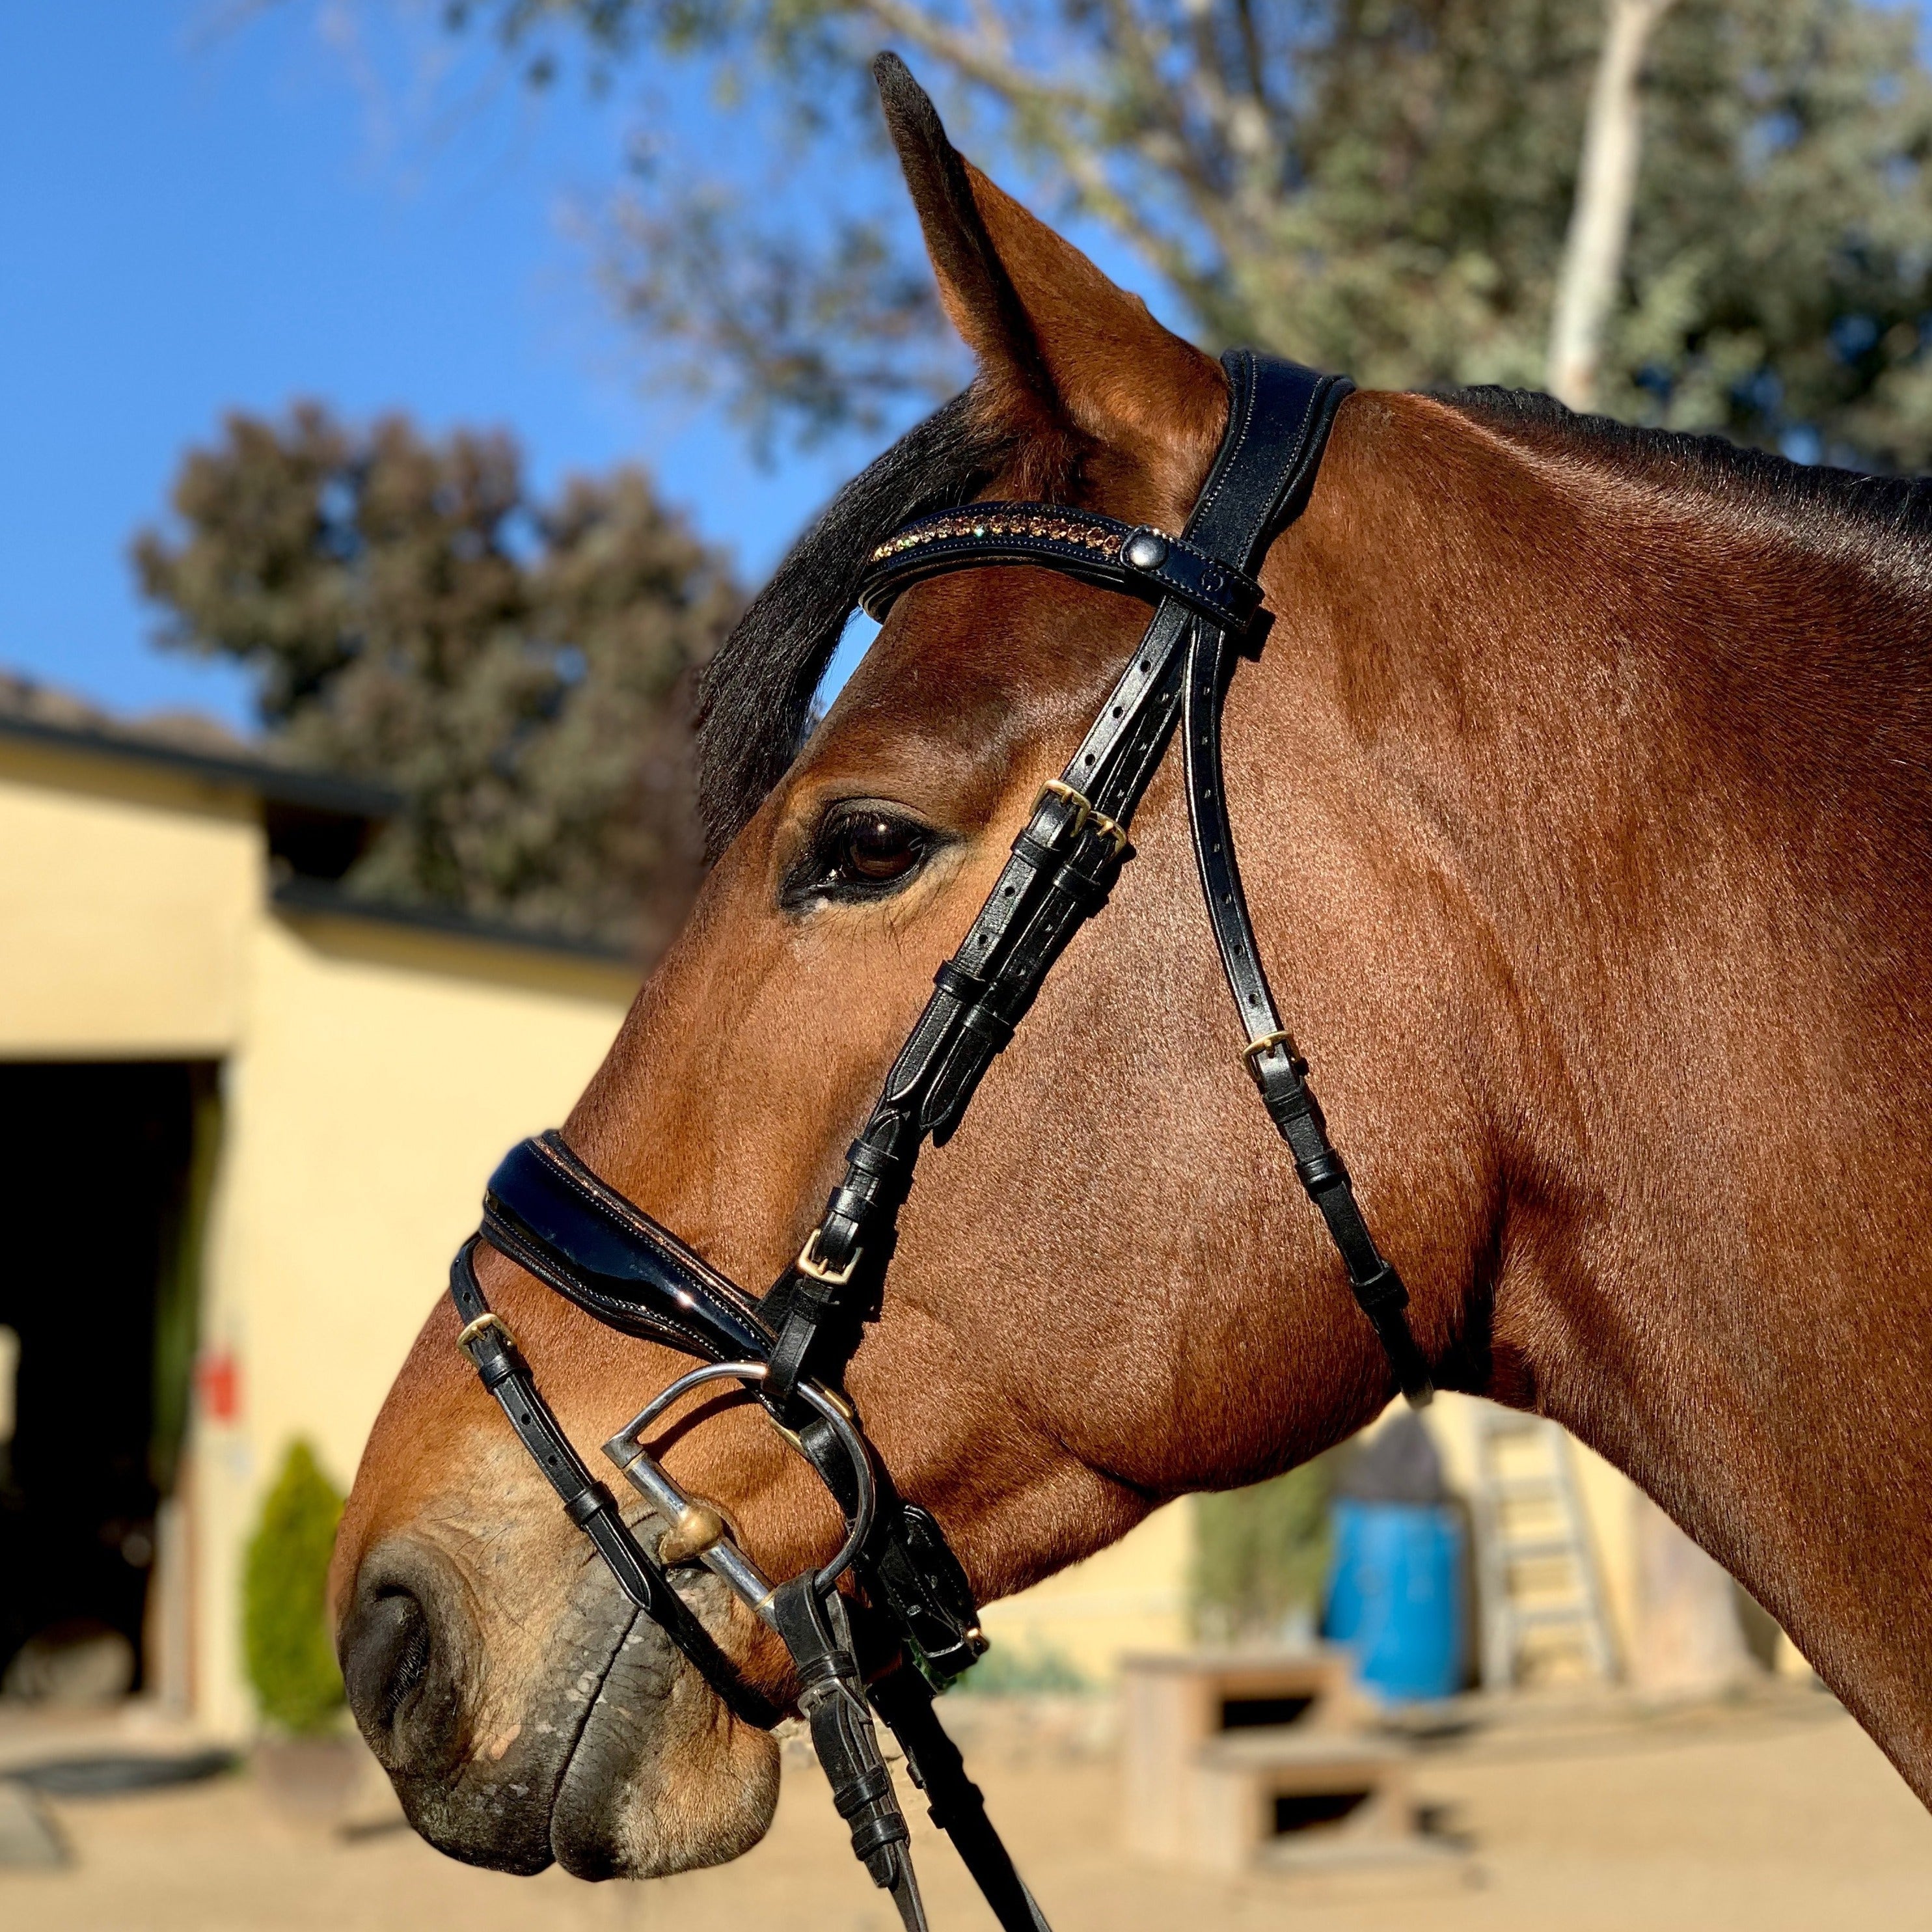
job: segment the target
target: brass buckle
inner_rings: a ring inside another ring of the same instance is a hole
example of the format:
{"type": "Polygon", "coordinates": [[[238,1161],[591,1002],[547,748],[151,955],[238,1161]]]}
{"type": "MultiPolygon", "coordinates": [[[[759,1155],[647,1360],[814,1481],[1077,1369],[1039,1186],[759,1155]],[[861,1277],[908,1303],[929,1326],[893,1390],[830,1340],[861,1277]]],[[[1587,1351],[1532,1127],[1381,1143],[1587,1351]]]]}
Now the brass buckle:
{"type": "Polygon", "coordinates": [[[1250,1040],[1241,1051],[1241,1056],[1252,1070],[1258,1058],[1279,1047],[1283,1048],[1292,1064],[1304,1064],[1291,1033],[1284,1028],[1250,1040]]]}
{"type": "Polygon", "coordinates": [[[794,1264],[797,1271],[832,1288],[842,1287],[848,1283],[862,1256],[863,1249],[856,1250],[843,1270],[835,1271],[815,1258],[815,1250],[822,1228],[815,1227],[803,1246],[794,1264]]]}
{"type": "Polygon", "coordinates": [[[1064,778],[1048,780],[1042,788],[1035,808],[1050,795],[1060,798],[1074,808],[1072,832],[1077,838],[1083,830],[1090,826],[1112,843],[1115,858],[1124,853],[1130,842],[1128,835],[1117,821],[1098,812],[1089,800],[1064,778]]]}
{"type": "MultiPolygon", "coordinates": [[[[770,1410],[765,1411],[766,1418],[772,1429],[796,1452],[809,1461],[812,1459],[800,1433],[778,1420],[770,1410]]],[[[820,1384],[819,1392],[836,1412],[856,1426],[857,1420],[856,1412],[848,1399],[838,1391],[820,1384]]]]}
{"type": "Polygon", "coordinates": [[[494,1310],[488,1310],[468,1323],[459,1331],[456,1346],[475,1364],[475,1357],[470,1346],[478,1336],[493,1328],[499,1332],[506,1348],[514,1352],[519,1348],[513,1332],[500,1316],[494,1310]]]}

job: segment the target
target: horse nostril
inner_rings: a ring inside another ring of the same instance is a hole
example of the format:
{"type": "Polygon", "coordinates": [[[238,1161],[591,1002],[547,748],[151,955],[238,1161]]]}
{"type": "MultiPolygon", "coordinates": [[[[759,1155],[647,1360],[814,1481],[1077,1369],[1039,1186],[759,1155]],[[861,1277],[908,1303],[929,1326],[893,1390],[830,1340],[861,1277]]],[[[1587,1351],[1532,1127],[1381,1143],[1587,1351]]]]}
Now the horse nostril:
{"type": "Polygon", "coordinates": [[[394,1728],[398,1714],[428,1674],[434,1650],[429,1618],[421,1602],[412,1592],[398,1588],[382,1592],[359,1615],[344,1646],[344,1670],[345,1688],[351,1706],[365,1729],[388,1732],[394,1728]]]}
{"type": "Polygon", "coordinates": [[[471,1678],[465,1664],[474,1648],[473,1632],[464,1612],[460,1582],[446,1558],[419,1544],[400,1538],[379,1547],[360,1567],[350,1610],[340,1633],[338,1652],[347,1700],[361,1731],[379,1760],[396,1776],[433,1778],[444,1773],[462,1755],[466,1715],[462,1685],[471,1678]]]}

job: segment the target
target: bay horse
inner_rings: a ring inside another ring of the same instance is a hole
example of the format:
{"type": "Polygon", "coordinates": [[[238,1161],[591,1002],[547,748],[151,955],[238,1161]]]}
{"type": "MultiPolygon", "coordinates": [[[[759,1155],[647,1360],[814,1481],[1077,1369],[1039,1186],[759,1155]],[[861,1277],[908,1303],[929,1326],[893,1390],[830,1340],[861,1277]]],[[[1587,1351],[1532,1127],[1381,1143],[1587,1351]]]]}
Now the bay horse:
{"type": "MultiPolygon", "coordinates": [[[[1352,394],[1305,514],[1266,560],[1270,634],[1226,700],[1226,783],[1262,942],[1438,1384],[1552,1416],[1639,1484],[1774,1615],[1924,1801],[1931,1802],[1932,1172],[1926,969],[1932,946],[1932,503],[1924,488],[1574,416],[1537,396],[1352,394]]],[[[1044,497],[1174,531],[1198,494],[1228,410],[1223,372],[950,148],[923,94],[889,73],[885,105],[947,314],[977,358],[971,388],[842,492],[756,602],[707,674],[700,748],[715,867],[562,1132],[583,1162],[740,1281],[766,1280],[799,1250],[886,1065],[1001,866],[1009,839],[1134,646],[1143,614],[1118,593],[1019,566],[934,580],[906,593],[822,724],[800,737],[867,554],[910,514],[989,498],[1044,497]]],[[[1013,1592],[1111,1543],[1167,1498],[1269,1477],[1347,1437],[1389,1401],[1392,1372],[1248,1087],[1192,872],[1178,778],[1170,760],[1136,821],[1137,856],[913,1192],[889,1288],[847,1378],[898,1488],[940,1520],[982,1599],[1013,1592]]],[[[511,1870],[650,1876],[733,1858],[759,1839],[776,1802],[776,1748],[730,1712],[584,1547],[462,1358],[448,1304],[430,1315],[374,1426],[341,1527],[332,1586],[350,1703],[418,1830],[454,1856],[511,1870]]],[[[771,1575],[824,1561],[841,1527],[816,1479],[742,1404],[666,1438],[665,1466],[720,1510],[771,1575]]],[[[581,1444],[688,1365],[667,1348],[615,1335],[485,1246],[476,1270],[581,1444]]],[[[793,1693],[782,1647],[700,1573],[688,1598],[746,1678],[782,1706],[793,1693]]]]}

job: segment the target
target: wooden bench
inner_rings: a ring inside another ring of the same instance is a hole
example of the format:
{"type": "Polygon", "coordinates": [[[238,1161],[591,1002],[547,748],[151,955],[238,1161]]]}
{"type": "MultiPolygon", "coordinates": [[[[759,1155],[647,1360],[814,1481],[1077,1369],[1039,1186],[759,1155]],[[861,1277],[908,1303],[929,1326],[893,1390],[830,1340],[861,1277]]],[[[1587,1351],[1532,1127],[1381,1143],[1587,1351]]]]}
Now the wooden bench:
{"type": "Polygon", "coordinates": [[[1124,1778],[1126,1843],[1132,1852],[1154,1861],[1222,1871],[1239,1870],[1304,1846],[1396,1852],[1418,1844],[1406,1748],[1364,1730],[1372,1709],[1356,1687],[1347,1654],[1330,1646],[1286,1652],[1226,1652],[1130,1657],[1122,1666],[1124,1778]]]}

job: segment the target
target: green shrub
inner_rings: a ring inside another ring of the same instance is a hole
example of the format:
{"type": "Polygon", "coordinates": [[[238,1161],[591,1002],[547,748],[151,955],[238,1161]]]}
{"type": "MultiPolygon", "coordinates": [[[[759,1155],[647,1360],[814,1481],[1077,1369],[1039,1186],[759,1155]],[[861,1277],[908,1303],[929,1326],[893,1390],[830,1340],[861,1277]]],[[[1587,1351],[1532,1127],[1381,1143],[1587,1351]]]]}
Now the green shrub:
{"type": "Polygon", "coordinates": [[[1094,1687],[1056,1648],[1036,1641],[1019,1647],[1007,1641],[995,1642],[975,1666],[958,1679],[952,1688],[955,1694],[994,1696],[1021,1696],[1087,1693],[1094,1687]]]}
{"type": "Polygon", "coordinates": [[[1196,1634],[1210,1640],[1277,1640],[1298,1622],[1306,1628],[1318,1618],[1329,1550],[1328,1518],[1332,1483],[1331,1458],[1322,1457],[1275,1479],[1242,1490],[1197,1497],[1190,1594],[1196,1634]]]}
{"type": "Polygon", "coordinates": [[[310,1445],[300,1439],[290,1444],[246,1552],[244,1583],[244,1646],[247,1672],[265,1723],[294,1736],[328,1729],[344,1703],[343,1685],[329,1637],[326,1610],[326,1578],[344,1499],[322,1472],[310,1445]]]}

